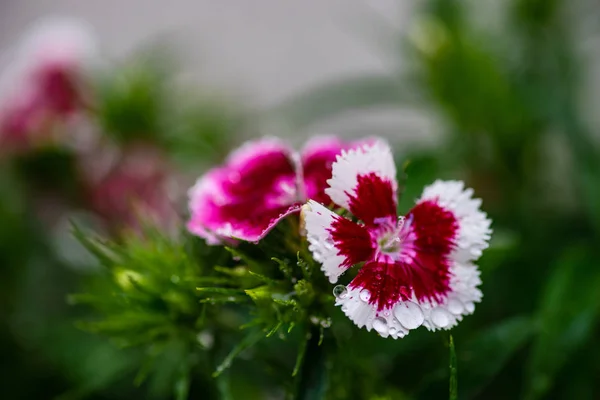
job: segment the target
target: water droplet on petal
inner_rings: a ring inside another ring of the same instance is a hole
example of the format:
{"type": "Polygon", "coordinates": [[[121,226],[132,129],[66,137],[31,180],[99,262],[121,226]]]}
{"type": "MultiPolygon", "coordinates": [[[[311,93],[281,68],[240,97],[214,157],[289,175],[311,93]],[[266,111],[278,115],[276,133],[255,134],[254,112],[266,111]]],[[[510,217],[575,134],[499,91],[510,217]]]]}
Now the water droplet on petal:
{"type": "Polygon", "coordinates": [[[387,334],[388,332],[388,328],[386,320],[380,317],[377,317],[373,322],[373,328],[380,334],[387,334]]]}
{"type": "Polygon", "coordinates": [[[364,289],[359,293],[359,297],[362,301],[367,302],[369,301],[371,297],[371,293],[366,289],[364,289]]]}
{"type": "Polygon", "coordinates": [[[394,335],[398,333],[398,329],[393,327],[392,326],[389,330],[389,334],[392,335],[394,335]]]}
{"type": "Polygon", "coordinates": [[[348,311],[348,307],[347,305],[343,305],[341,308],[341,309],[343,312],[347,312],[348,311]]]}
{"type": "Polygon", "coordinates": [[[342,285],[336,285],[333,289],[333,294],[336,298],[337,299],[343,299],[347,297],[348,293],[346,286],[342,285]]]}
{"type": "Polygon", "coordinates": [[[441,308],[436,308],[431,311],[431,319],[434,324],[438,327],[443,328],[447,327],[450,323],[450,318],[451,318],[448,312],[441,308]]]}
{"type": "Polygon", "coordinates": [[[393,310],[394,315],[403,326],[408,329],[415,329],[422,325],[424,320],[424,315],[422,310],[420,306],[413,302],[406,302],[404,303],[399,303],[393,310]]]}
{"type": "Polygon", "coordinates": [[[448,302],[447,307],[448,311],[456,315],[461,315],[465,308],[461,301],[457,299],[450,299],[448,302]]]}

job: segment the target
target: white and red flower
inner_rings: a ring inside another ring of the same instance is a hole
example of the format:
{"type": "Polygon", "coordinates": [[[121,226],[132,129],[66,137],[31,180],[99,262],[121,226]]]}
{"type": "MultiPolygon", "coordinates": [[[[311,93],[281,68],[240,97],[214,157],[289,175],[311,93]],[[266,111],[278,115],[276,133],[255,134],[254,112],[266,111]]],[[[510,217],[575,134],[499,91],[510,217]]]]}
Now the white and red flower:
{"type": "Polygon", "coordinates": [[[0,77],[0,141],[3,151],[22,151],[44,143],[53,141],[53,127],[56,122],[65,123],[82,107],[83,101],[81,82],[83,72],[96,58],[96,47],[88,26],[81,21],[64,18],[52,18],[39,21],[26,36],[0,77]]]}
{"type": "Polygon", "coordinates": [[[345,143],[335,137],[327,136],[315,138],[308,142],[299,154],[280,140],[273,138],[265,138],[247,143],[230,155],[223,166],[211,170],[201,177],[189,192],[189,205],[191,216],[188,225],[189,231],[205,239],[210,244],[218,244],[231,239],[238,239],[255,242],[261,239],[283,218],[300,210],[303,203],[310,198],[328,205],[332,201],[325,192],[326,182],[331,175],[331,166],[337,156],[342,150],[359,145],[345,143]]]}
{"type": "Polygon", "coordinates": [[[456,325],[464,315],[474,312],[474,303],[481,301],[479,270],[473,263],[486,247],[491,234],[490,221],[480,209],[481,200],[472,198],[473,191],[457,181],[437,181],[426,188],[414,207],[403,217],[397,217],[397,193],[396,170],[391,151],[386,143],[378,141],[341,152],[332,168],[332,176],[324,193],[334,202],[349,211],[354,218],[350,219],[335,213],[316,201],[310,200],[303,208],[302,214],[310,249],[331,282],[335,283],[340,275],[354,265],[362,264],[361,269],[347,287],[335,287],[336,303],[355,324],[368,330],[374,329],[383,337],[401,338],[423,324],[428,330],[448,329],[456,325]]]}

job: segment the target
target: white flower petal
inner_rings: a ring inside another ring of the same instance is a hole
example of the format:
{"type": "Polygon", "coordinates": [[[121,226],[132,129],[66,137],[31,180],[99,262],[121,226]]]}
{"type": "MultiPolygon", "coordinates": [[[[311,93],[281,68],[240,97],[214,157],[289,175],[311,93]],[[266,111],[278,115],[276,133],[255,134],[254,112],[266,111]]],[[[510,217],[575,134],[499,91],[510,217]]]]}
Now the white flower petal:
{"type": "Polygon", "coordinates": [[[332,178],[328,180],[329,187],[325,191],[335,203],[347,209],[349,208],[349,195],[354,195],[358,176],[374,173],[385,180],[391,182],[395,193],[397,188],[396,175],[396,169],[391,150],[388,144],[380,139],[371,143],[367,143],[353,149],[343,151],[337,158],[332,167],[332,178]]]}
{"type": "Polygon", "coordinates": [[[422,196],[418,202],[430,200],[434,200],[442,207],[446,208],[454,214],[459,224],[459,230],[456,239],[456,246],[450,257],[451,259],[462,263],[478,259],[481,255],[483,250],[488,247],[488,242],[491,236],[492,231],[490,227],[491,223],[486,214],[480,210],[481,200],[472,198],[473,193],[473,189],[465,189],[462,181],[442,181],[438,180],[431,185],[425,188],[422,196]]]}
{"type": "Polygon", "coordinates": [[[331,283],[335,283],[339,277],[347,268],[342,265],[345,259],[343,255],[339,255],[330,231],[332,224],[338,216],[327,208],[314,201],[310,200],[302,208],[302,220],[306,231],[309,244],[309,250],[312,252],[314,260],[322,264],[321,269],[329,279],[331,283]]]}

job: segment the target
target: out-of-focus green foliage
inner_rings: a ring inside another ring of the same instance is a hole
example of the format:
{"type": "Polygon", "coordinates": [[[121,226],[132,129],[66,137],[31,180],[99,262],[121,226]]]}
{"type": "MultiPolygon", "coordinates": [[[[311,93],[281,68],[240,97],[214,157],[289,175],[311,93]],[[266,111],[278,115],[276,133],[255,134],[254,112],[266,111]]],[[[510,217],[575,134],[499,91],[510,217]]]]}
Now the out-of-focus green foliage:
{"type": "MultiPolygon", "coordinates": [[[[591,82],[583,72],[579,43],[584,40],[574,23],[580,19],[578,4],[559,0],[511,0],[494,5],[495,14],[484,14],[487,2],[448,0],[424,0],[398,50],[403,67],[392,65],[388,74],[335,80],[298,95],[271,111],[294,129],[304,129],[344,113],[374,108],[417,108],[440,118],[445,132],[432,147],[400,148],[395,158],[402,173],[399,212],[406,213],[425,185],[438,178],[463,179],[472,186],[495,224],[492,241],[481,260],[483,302],[449,334],[418,330],[396,342],[356,328],[333,303],[331,287],[309,255],[302,238],[287,236],[298,227],[281,225],[257,246],[211,247],[188,235],[172,235],[151,229],[105,241],[78,230],[77,236],[100,264],[80,271],[60,257],[31,200],[48,191],[68,193],[66,204],[81,206],[80,190],[70,151],[54,148],[3,166],[0,176],[0,259],[3,266],[0,282],[2,375],[10,398],[44,398],[62,394],[64,399],[152,398],[253,399],[275,398],[316,399],[569,399],[599,398],[600,351],[595,340],[600,328],[600,250],[600,155],[595,127],[582,114],[580,90],[591,82]]],[[[98,101],[93,111],[108,140],[121,144],[142,140],[153,142],[180,165],[208,165],[221,159],[235,141],[232,135],[248,122],[245,114],[227,102],[207,94],[191,95],[169,82],[169,70],[151,63],[133,63],[106,74],[97,86],[98,101]]]]}

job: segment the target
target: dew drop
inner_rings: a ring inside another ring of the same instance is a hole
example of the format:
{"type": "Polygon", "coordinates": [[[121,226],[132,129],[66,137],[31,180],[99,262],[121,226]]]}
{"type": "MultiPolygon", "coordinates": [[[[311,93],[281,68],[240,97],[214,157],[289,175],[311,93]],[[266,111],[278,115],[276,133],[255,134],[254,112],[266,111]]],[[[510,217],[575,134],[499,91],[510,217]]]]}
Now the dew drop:
{"type": "Polygon", "coordinates": [[[363,302],[367,302],[369,301],[371,297],[371,293],[366,289],[364,289],[359,293],[359,297],[363,302]]]}
{"type": "Polygon", "coordinates": [[[342,285],[336,285],[333,289],[333,294],[336,298],[337,299],[343,299],[347,297],[348,293],[346,286],[342,285]]]}
{"type": "Polygon", "coordinates": [[[393,310],[394,316],[397,318],[401,325],[408,329],[415,329],[422,325],[424,320],[424,315],[422,310],[420,306],[413,302],[407,302],[403,303],[399,303],[393,310]]]}
{"type": "Polygon", "coordinates": [[[373,327],[378,333],[383,335],[388,333],[388,328],[386,320],[380,317],[377,317],[373,322],[373,327]]]}
{"type": "Polygon", "coordinates": [[[348,307],[347,305],[343,305],[341,308],[341,309],[343,312],[347,312],[348,311],[348,307]]]}
{"type": "Polygon", "coordinates": [[[389,334],[392,335],[396,335],[398,331],[398,329],[393,327],[392,326],[389,330],[389,334]]]}
{"type": "Polygon", "coordinates": [[[475,308],[475,307],[474,303],[470,302],[468,303],[466,303],[465,308],[468,313],[470,313],[474,312],[475,308]]]}
{"type": "Polygon", "coordinates": [[[382,275],[379,273],[378,274],[377,273],[375,277],[377,280],[381,280],[382,279],[382,275]]]}
{"type": "Polygon", "coordinates": [[[443,328],[447,327],[450,323],[450,316],[447,311],[441,308],[436,308],[431,311],[431,319],[434,324],[438,327],[443,328]]]}
{"type": "Polygon", "coordinates": [[[448,302],[447,307],[448,311],[449,311],[453,314],[458,315],[462,314],[465,308],[461,301],[457,299],[450,299],[448,302]]]}

